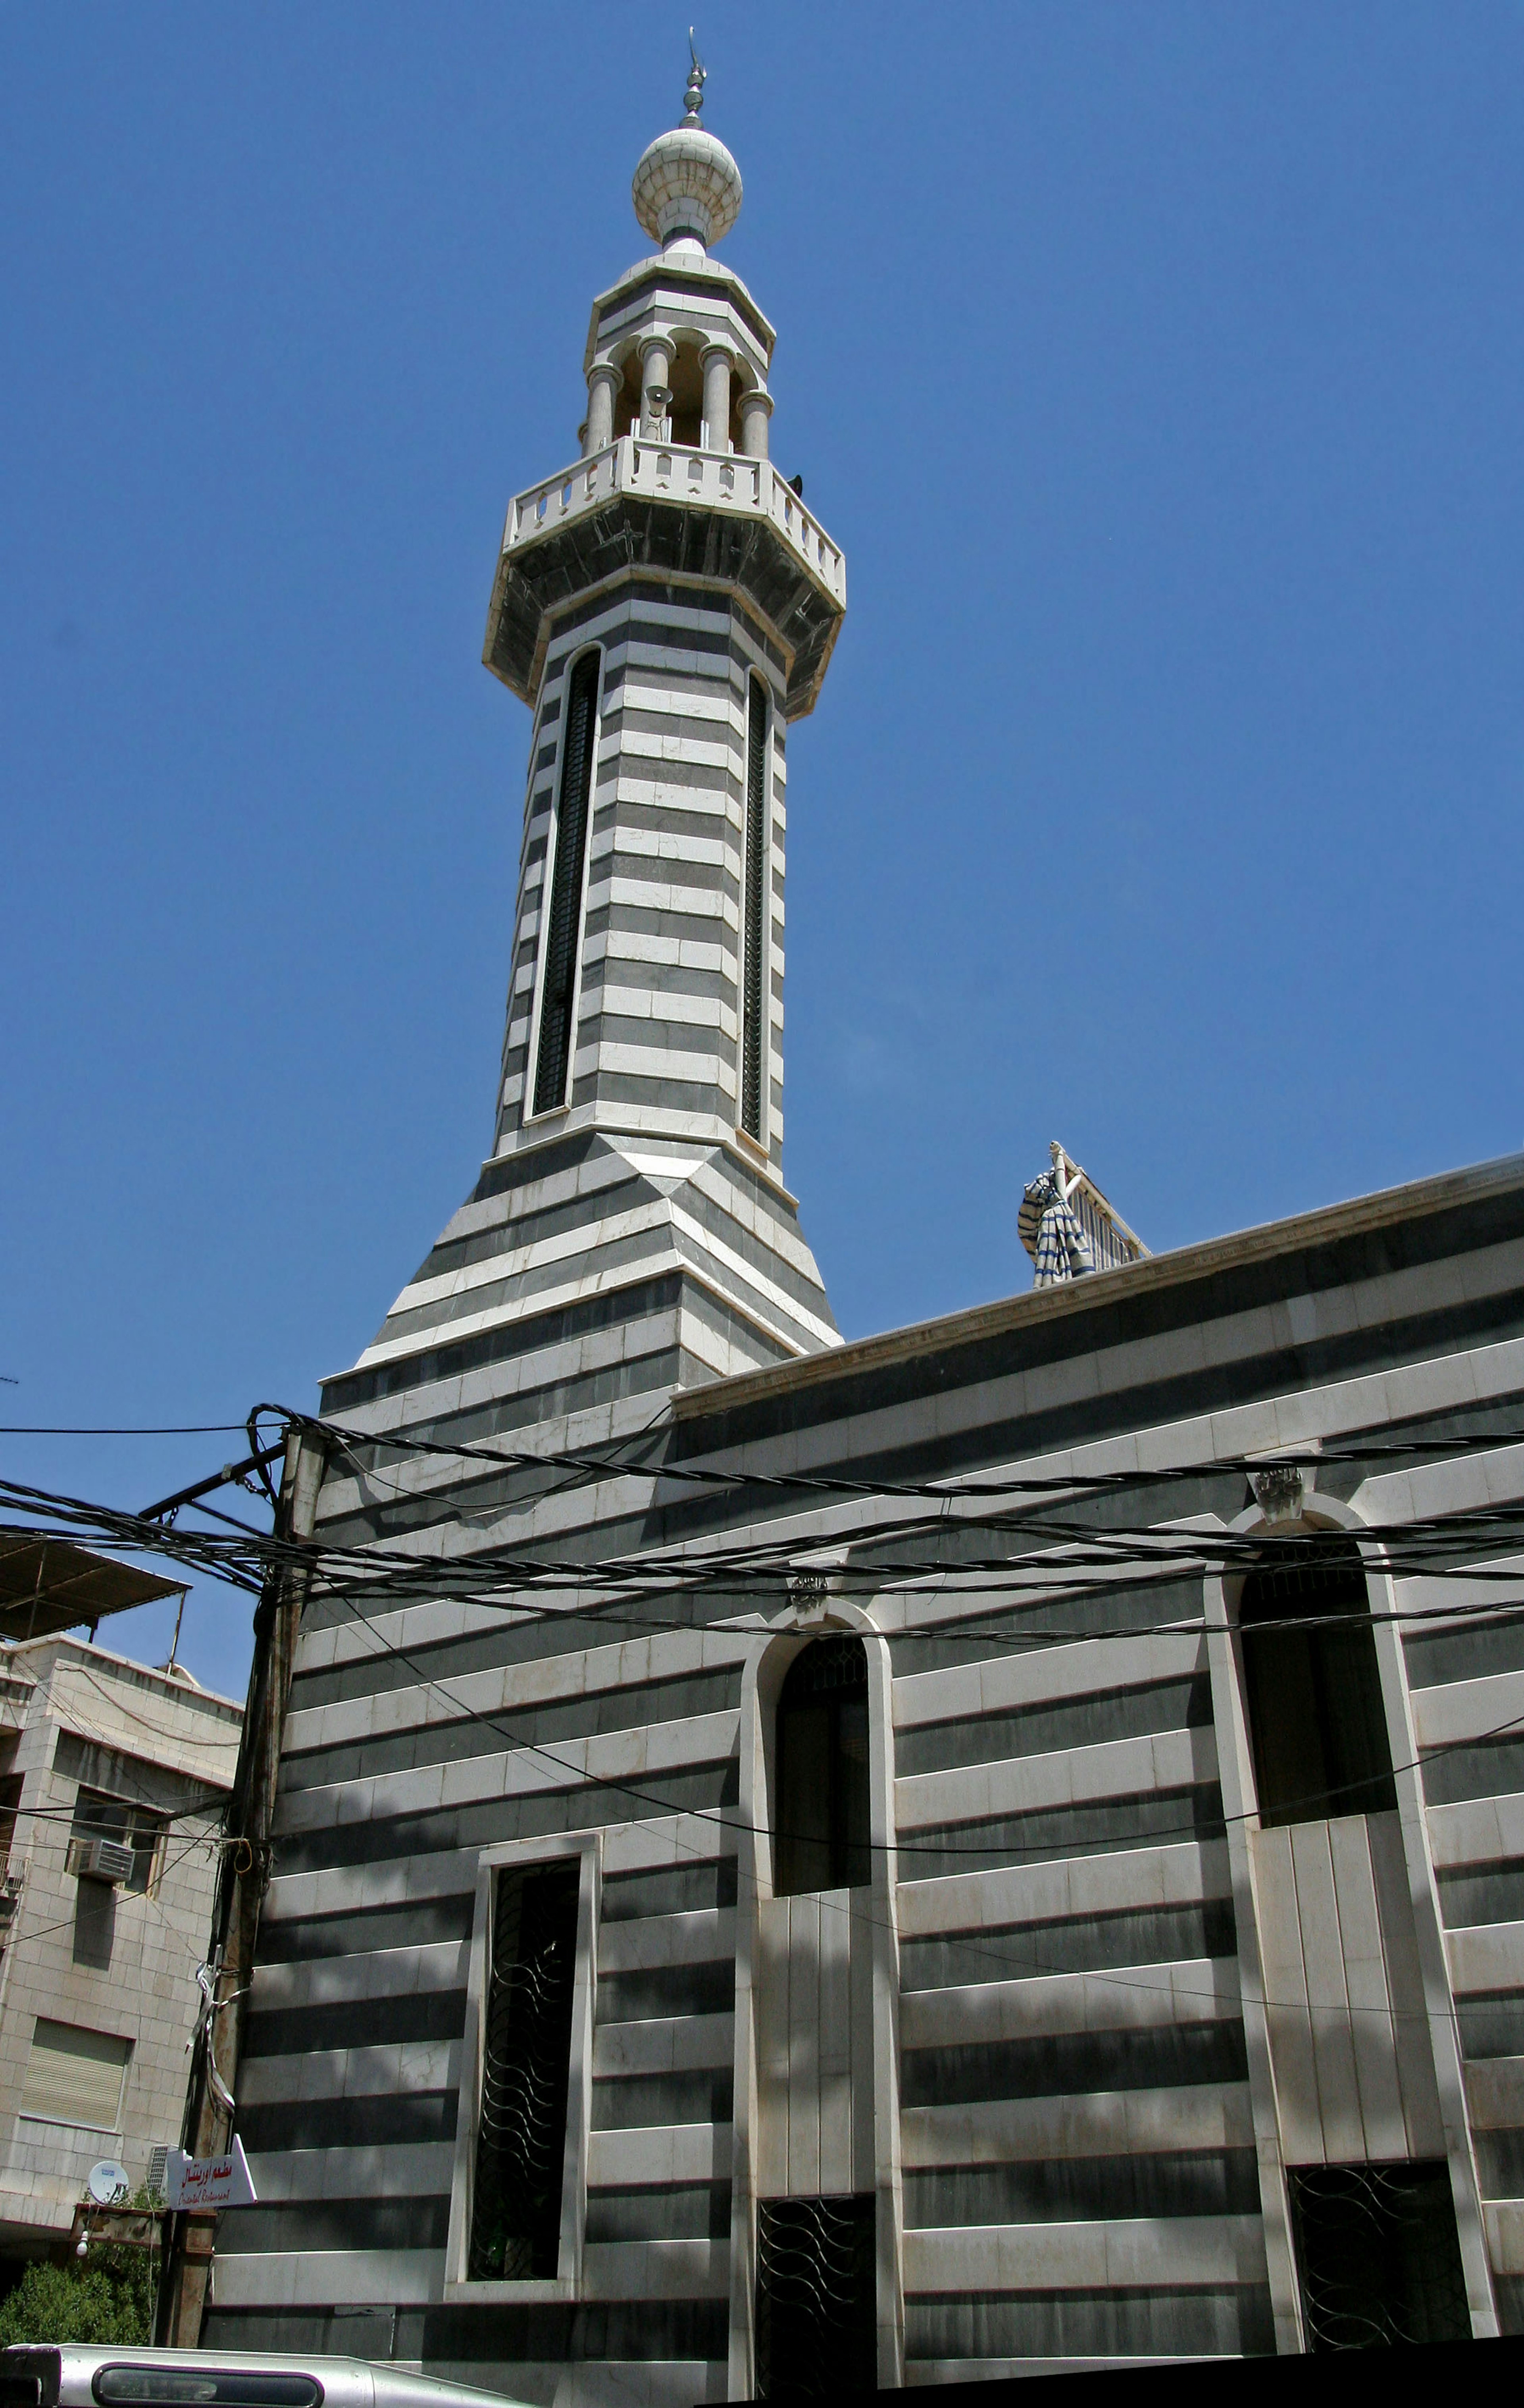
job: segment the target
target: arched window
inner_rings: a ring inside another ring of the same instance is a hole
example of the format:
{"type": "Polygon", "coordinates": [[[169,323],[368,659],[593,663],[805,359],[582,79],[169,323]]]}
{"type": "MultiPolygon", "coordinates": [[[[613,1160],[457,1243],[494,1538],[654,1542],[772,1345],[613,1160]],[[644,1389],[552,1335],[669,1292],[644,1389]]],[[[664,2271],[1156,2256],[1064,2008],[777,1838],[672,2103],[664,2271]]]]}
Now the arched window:
{"type": "Polygon", "coordinates": [[[791,1666],[781,1691],[776,1718],[775,1895],[787,1896],[869,1885],[870,1874],[868,1692],[866,1654],[860,1638],[836,1633],[806,1646],[791,1666]]]}
{"type": "Polygon", "coordinates": [[[1396,1799],[1376,1655],[1362,1564],[1352,1541],[1313,1558],[1251,1573],[1244,1584],[1239,1613],[1247,1718],[1252,1741],[1261,1825],[1279,1826],[1395,1809],[1396,1799]]]}

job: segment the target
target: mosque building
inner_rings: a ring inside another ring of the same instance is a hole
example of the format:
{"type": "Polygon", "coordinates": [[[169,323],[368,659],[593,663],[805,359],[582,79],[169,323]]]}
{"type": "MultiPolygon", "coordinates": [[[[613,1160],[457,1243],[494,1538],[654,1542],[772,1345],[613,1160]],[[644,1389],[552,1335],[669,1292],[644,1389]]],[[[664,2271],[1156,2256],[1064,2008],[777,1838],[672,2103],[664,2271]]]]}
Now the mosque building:
{"type": "Polygon", "coordinates": [[[1027,1294],[883,1337],[842,1343],[784,1168],[784,868],[792,738],[819,697],[847,600],[842,552],[769,455],[774,327],[715,250],[741,208],[737,164],[703,124],[697,66],[683,119],[640,160],[634,207],[654,246],[592,305],[580,456],[511,501],[490,608],[485,662],[533,714],[507,1016],[491,1158],[362,1355],[323,1387],[323,1547],[381,1550],[401,1579],[315,1584],[295,1663],[237,2115],[260,2202],[223,2217],[205,2338],[224,2347],[355,2351],[564,2408],[642,2408],[1073,2367],[1496,2333],[1524,2327],[1524,1615],[1517,1533],[1524,1471],[1524,1160],[1497,1163],[1172,1253],[1150,1255],[1059,1147],[1022,1209],[1041,1283],[1027,1294]]]}

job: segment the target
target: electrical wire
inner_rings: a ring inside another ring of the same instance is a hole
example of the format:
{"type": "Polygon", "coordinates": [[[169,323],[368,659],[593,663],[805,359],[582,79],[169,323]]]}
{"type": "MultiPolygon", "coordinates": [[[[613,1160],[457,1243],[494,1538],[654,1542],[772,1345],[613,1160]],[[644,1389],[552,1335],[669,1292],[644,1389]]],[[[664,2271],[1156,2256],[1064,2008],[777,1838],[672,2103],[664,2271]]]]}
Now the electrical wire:
{"type": "Polygon", "coordinates": [[[0,1426],[0,1436],[23,1436],[39,1435],[77,1438],[114,1437],[158,1437],[243,1433],[247,1424],[236,1422],[223,1425],[151,1426],[54,1426],[24,1425],[0,1426]]]}
{"type": "MultiPolygon", "coordinates": [[[[273,1557],[290,1567],[299,1565],[304,1571],[317,1571],[321,1591],[330,1596],[345,1596],[357,1619],[376,1641],[378,1653],[395,1656],[413,1672],[422,1684],[454,1707],[462,1717],[491,1730],[512,1747],[537,1755],[562,1772],[579,1770],[568,1759],[506,1728],[496,1715],[478,1713],[425,1670],[407,1650],[389,1644],[358,1603],[359,1594],[374,1602],[378,1590],[390,1601],[399,1571],[406,1578],[423,1582],[423,1593],[438,1598],[441,1586],[441,1572],[457,1573],[464,1568],[476,1575],[472,1584],[480,1591],[482,1573],[500,1591],[505,1572],[543,1576],[547,1568],[541,1561],[521,1564],[516,1558],[510,1569],[496,1551],[490,1551],[487,1560],[469,1559],[466,1566],[378,1555],[378,1550],[344,1550],[270,1540],[266,1535],[214,1509],[205,1509],[237,1535],[237,1543],[252,1550],[252,1560],[247,1555],[231,1560],[228,1542],[222,1547],[208,1546],[208,1535],[165,1530],[161,1524],[144,1525],[141,1517],[90,1505],[82,1500],[0,1483],[0,1495],[22,1497],[70,1521],[89,1521],[107,1526],[119,1545],[135,1545],[140,1551],[170,1553],[205,1563],[208,1557],[224,1576],[230,1560],[243,1572],[243,1585],[260,1586],[273,1557]],[[345,1568],[358,1559],[367,1575],[363,1583],[352,1580],[340,1590],[331,1577],[337,1557],[345,1568]],[[378,1559],[386,1566],[391,1578],[376,1578],[378,1559]],[[153,1531],[150,1541],[144,1531],[153,1531]]],[[[1229,1559],[1262,1564],[1291,1550],[1301,1561],[1316,1553],[1300,1538],[1287,1541],[1267,1541],[1261,1534],[1249,1534],[1252,1543],[1225,1548],[1222,1541],[1242,1539],[1242,1533],[1181,1533],[1180,1545],[1169,1541],[1161,1549],[1158,1525],[1129,1530],[1114,1528],[1102,1534],[1105,1541],[1098,1561],[1094,1555],[1087,1561],[1072,1553],[1076,1541],[1096,1547],[1097,1532],[1070,1524],[1054,1525],[1046,1516],[983,1517],[983,1527],[1019,1528],[1023,1535],[1063,1541],[1068,1544],[1062,1560],[1062,1574],[1071,1574],[1076,1568],[1099,1569],[1099,1564],[1114,1565],[1118,1561],[1136,1562],[1140,1545],[1148,1549],[1147,1569],[1157,1585],[1161,1555],[1168,1566],[1188,1564],[1199,1575],[1201,1566],[1215,1549],[1229,1559]]],[[[759,1551],[755,1547],[727,1550],[725,1559],[717,1564],[712,1555],[696,1562],[691,1556],[656,1556],[654,1561],[651,1553],[637,1558],[627,1568],[646,1586],[650,1586],[654,1573],[691,1586],[696,1584],[712,1591],[718,1580],[731,1581],[760,1570],[776,1581],[781,1549],[777,1546],[759,1551]]],[[[1480,1515],[1431,1517],[1427,1524],[1394,1526],[1390,1533],[1368,1528],[1351,1534],[1344,1529],[1325,1534],[1347,1553],[1351,1539],[1365,1538],[1381,1545],[1388,1536],[1407,1544],[1411,1560],[1414,1541],[1438,1531],[1445,1540],[1463,1539],[1468,1551],[1474,1551],[1479,1536],[1494,1538],[1500,1526],[1508,1536],[1524,1535],[1524,1518],[1493,1509],[1480,1515]]],[[[599,1782],[597,1785],[654,1808],[661,1815],[715,1818],[718,1830],[755,1831],[717,1809],[690,1809],[623,1783],[599,1782]]],[[[870,1489],[861,1484],[810,1483],[820,1487],[829,1486],[833,1494],[935,1497],[944,1508],[970,1494],[968,1488],[874,1484],[870,1489]]],[[[1028,1561],[1018,1568],[998,1558],[997,1567],[1010,1583],[1012,1573],[1020,1569],[1024,1595],[1041,1590],[1034,1602],[1049,1602],[1053,1591],[1053,1577],[1061,1565],[1053,1559],[1028,1561]]],[[[916,1561],[902,1570],[913,1578],[934,1580],[946,1595],[950,1581],[956,1582],[958,1594],[968,1594],[967,1566],[946,1567],[916,1561]]],[[[662,1468],[611,1465],[607,1458],[568,1460],[568,1468],[598,1477],[622,1476],[639,1470],[640,1476],[658,1480],[667,1475],[662,1468]]],[[[960,1847],[946,1841],[919,1848],[915,1842],[894,1842],[897,1855],[926,1853],[946,1857],[948,1855],[975,1855],[987,1859],[996,1844],[960,1847]]],[[[582,1585],[589,1576],[607,1583],[613,1572],[626,1568],[606,1562],[568,1567],[565,1563],[548,1569],[582,1585]]],[[[1449,1453],[1514,1442],[1514,1435],[1493,1432],[1443,1444],[1440,1451],[1449,1453]]],[[[1445,1744],[1451,1746],[1477,1745],[1505,1736],[1524,1722],[1524,1716],[1498,1726],[1487,1732],[1445,1744]]],[[[1190,1838],[1202,1836],[1194,1818],[1190,1825],[1169,1826],[1148,1835],[1149,1843],[1172,1837],[1190,1838]]],[[[1241,1467],[1216,1461],[1202,1467],[1176,1468],[1170,1476],[1176,1478],[1200,1477],[1205,1471],[1216,1472],[1241,1467]]],[[[1517,1570],[1493,1572],[1473,1561],[1465,1568],[1465,1576],[1472,1579],[1497,1577],[1517,1584],[1517,1570]]],[[[1140,1486],[1157,1483],[1157,1475],[1110,1475],[1104,1485],[1140,1486]]],[[[988,1484],[986,1494],[1031,1493],[1036,1484],[988,1484]]],[[[863,1579],[883,1588],[886,1568],[882,1562],[861,1568],[863,1579]]],[[[557,1617],[576,1622],[590,1618],[585,1610],[550,1609],[557,1617]]],[[[1074,1480],[1042,1484],[1041,1494],[1058,1486],[1072,1500],[1077,1491],[1074,1480]]],[[[759,1484],[769,1486],[798,1488],[800,1482],[768,1477],[759,1484]]],[[[1203,1627],[1200,1619],[1182,1626],[1178,1618],[1167,1627],[1184,1636],[1185,1629],[1203,1627]]],[[[1445,1553],[1437,1559],[1442,1570],[1454,1573],[1457,1568],[1445,1553]]],[[[1412,1454],[1415,1442],[1393,1443],[1388,1452],[1412,1454]]],[[[427,1452],[447,1452],[459,1458],[464,1449],[438,1449],[428,1444],[427,1452]]],[[[1135,1624],[1114,1635],[1143,1636],[1135,1624]]],[[[1494,1610],[1491,1619],[1510,1618],[1505,1606],[1494,1610]]],[[[1394,1614],[1381,1618],[1407,1623],[1419,1618],[1394,1614]]],[[[1062,1635],[1046,1632],[1047,1644],[1062,1643],[1062,1635]]],[[[666,1627],[692,1630],[693,1623],[669,1624],[666,1627]]],[[[546,1457],[529,1457],[537,1468],[544,1469],[546,1457]]],[[[927,1631],[910,1635],[930,1639],[944,1635],[927,1631]]],[[[1247,1468],[1263,1470],[1266,1462],[1261,1457],[1247,1468]]],[[[944,1518],[933,1526],[940,1534],[947,1528],[944,1518]]],[[[966,1530],[970,1526],[967,1517],[954,1526],[966,1530]]],[[[1075,1638],[1096,1638],[1096,1632],[1076,1633],[1075,1638]]],[[[1420,1617],[1431,1625],[1437,1617],[1431,1612],[1420,1617]]],[[[1330,1460],[1329,1450],[1323,1450],[1321,1460],[1330,1460]]],[[[1185,1576],[1184,1570],[1176,1570],[1176,1580],[1185,1576]]],[[[333,1433],[348,1441],[349,1433],[333,1433]]],[[[1444,1616],[1446,1627],[1455,1617],[1444,1616]]],[[[984,1640],[988,1634],[967,1634],[984,1640]]],[[[1362,1447],[1361,1457],[1373,1451],[1362,1447]]],[[[895,1594],[907,1594],[903,1585],[895,1594]]],[[[1305,1618],[1295,1618],[1305,1627],[1305,1618]]],[[[603,1618],[603,1609],[598,1610],[597,1618],[603,1618]]]]}
{"type": "MultiPolygon", "coordinates": [[[[714,1829],[755,1840],[791,1835],[763,1830],[737,1816],[726,1816],[721,1809],[680,1806],[626,1783],[605,1779],[592,1780],[584,1770],[540,1743],[525,1740],[506,1729],[499,1716],[513,1711],[506,1708],[488,1714],[470,1709],[442,1683],[423,1672],[407,1650],[388,1643],[363,1614],[359,1617],[378,1642],[378,1655],[395,1656],[419,1674],[420,1684],[461,1711],[461,1717],[507,1740],[515,1752],[534,1755],[563,1772],[580,1773],[588,1784],[658,1809],[659,1819],[712,1821],[714,1829]]],[[[1066,1976],[1100,1981],[1109,1986],[1157,1992],[1167,1987],[1172,1995],[1217,2000],[1218,1992],[1192,1991],[1172,1982],[1142,1982],[1122,1972],[1088,1968],[1076,1974],[1074,1969],[1026,1959],[1022,1978],[1066,1976]]],[[[891,1841],[860,1842],[871,1854],[895,1858],[921,1854],[989,1856],[999,1842],[964,1848],[943,1842],[922,1846],[897,1838],[891,1841]]],[[[1524,1713],[1486,1732],[1439,1745],[1409,1762],[1391,1767],[1391,1777],[1411,1773],[1421,1775],[1425,1759],[1463,1746],[1484,1744],[1524,1728],[1524,1713]]],[[[1147,1835],[1146,1846],[1172,1839],[1195,1840],[1207,1843],[1220,1836],[1216,1828],[1203,1831],[1197,1821],[1174,1827],[1164,1826],[1147,1835]]],[[[1429,2009],[1403,2011],[1389,2000],[1386,2006],[1364,2007],[1347,2000],[1339,2002],[1338,2010],[1397,2020],[1430,2020],[1429,2009]]],[[[1025,1962],[958,1933],[934,1935],[956,1941],[961,1949],[1008,1967],[1025,1962]]],[[[1320,1803],[1347,1790],[1357,1795],[1370,1785],[1364,1781],[1320,1790],[1316,1796],[1286,1801],[1288,1805],[1320,1803]]],[[[1249,1811],[1233,1814],[1220,1813],[1211,1818],[1225,1837],[1227,1825],[1258,1823],[1258,1813],[1249,1811]]],[[[1307,2001],[1262,2000],[1266,2008],[1324,2013],[1307,2001]]],[[[1002,1864],[985,1868],[989,1870],[1020,1870],[1004,1852],[1002,1864]]],[[[868,1921],[899,1936],[896,1928],[870,1914],[868,1921]]],[[[1078,1801],[1081,1806],[1128,1801],[1099,1799],[1078,1801]]],[[[689,1852],[698,1862],[711,1859],[695,1848],[689,1852]]],[[[1033,1861],[1060,1861],[1050,1855],[1033,1861]]],[[[1447,2020],[1456,2021],[1453,2001],[1447,2020]]],[[[673,1845],[682,1844],[674,1833],[673,1845]]],[[[836,1911],[852,1913],[850,1906],[836,1911]]]]}

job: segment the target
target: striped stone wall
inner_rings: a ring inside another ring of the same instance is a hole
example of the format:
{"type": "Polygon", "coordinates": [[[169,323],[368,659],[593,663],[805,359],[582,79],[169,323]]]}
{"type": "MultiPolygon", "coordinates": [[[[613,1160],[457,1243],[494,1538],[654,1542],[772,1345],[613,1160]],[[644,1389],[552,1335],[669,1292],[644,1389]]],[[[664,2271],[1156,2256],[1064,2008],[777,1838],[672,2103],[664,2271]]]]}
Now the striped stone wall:
{"type": "MultiPolygon", "coordinates": [[[[424,1601],[368,1617],[336,1600],[309,1610],[282,1761],[277,1862],[261,1936],[239,2115],[262,2203],[223,2221],[211,2335],[255,2348],[367,2347],[545,2401],[725,2398],[738,2344],[731,2284],[738,1919],[755,1914],[740,1802],[744,1670],[792,1620],[789,1566],[819,1563],[887,1641],[893,1669],[891,1920],[898,1972],[898,2238],[905,2381],[923,2384],[1012,2365],[1266,2350],[1286,2340],[1285,2198],[1275,2140],[1266,2138],[1253,1899],[1237,1896],[1201,1576],[1058,1583],[1039,1533],[981,1526],[972,1504],[909,1538],[903,1499],[785,1488],[699,1492],[645,1471],[557,1492],[382,1450],[367,1469],[338,1463],[323,1496],[327,1526],[439,1553],[495,1543],[566,1564],[648,1556],[647,1584],[504,1603],[424,1601]],[[461,2050],[478,1857],[502,1842],[579,1830],[600,1834],[602,1881],[583,2256],[575,2295],[474,2299],[447,2266],[453,2169],[476,2105],[461,2050]],[[981,1565],[993,1553],[1022,1584],[992,1604],[981,1565]],[[690,1570],[713,1557],[709,1584],[673,1586],[672,1550],[690,1570]]],[[[1276,1447],[1340,1449],[1314,1476],[1327,1510],[1393,1528],[1437,1511],[1481,1512],[1524,1487],[1524,1167],[1511,1163],[680,1396],[650,1435],[666,1464],[774,1475],[1130,1477],[1069,1508],[1099,1539],[1134,1527],[1228,1530],[1245,1512],[1244,1455],[1276,1447]],[[1467,1450],[1433,1464],[1421,1446],[1459,1435],[1467,1450]]],[[[1471,2188],[1488,2313],[1517,2329],[1524,2266],[1524,1623],[1444,1628],[1466,1588],[1421,1578],[1398,1582],[1399,1607],[1435,1623],[1408,1633],[1402,1711],[1412,1713],[1447,2015],[1459,2034],[1471,2188]]]]}

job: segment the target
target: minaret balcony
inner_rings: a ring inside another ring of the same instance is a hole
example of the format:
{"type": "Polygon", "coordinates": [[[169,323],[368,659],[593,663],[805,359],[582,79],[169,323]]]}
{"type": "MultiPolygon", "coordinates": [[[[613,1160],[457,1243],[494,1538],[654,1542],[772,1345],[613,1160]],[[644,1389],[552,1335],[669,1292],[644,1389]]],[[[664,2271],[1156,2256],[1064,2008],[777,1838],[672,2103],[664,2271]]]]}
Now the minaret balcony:
{"type": "Polygon", "coordinates": [[[740,586],[775,628],[791,655],[786,710],[791,720],[812,710],[846,606],[844,554],[769,460],[718,452],[628,435],[515,497],[509,509],[487,630],[484,662],[525,701],[534,704],[556,609],[625,570],[640,570],[740,586]]]}

